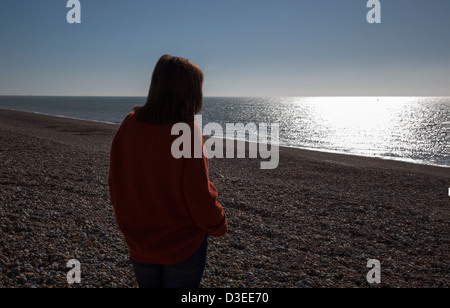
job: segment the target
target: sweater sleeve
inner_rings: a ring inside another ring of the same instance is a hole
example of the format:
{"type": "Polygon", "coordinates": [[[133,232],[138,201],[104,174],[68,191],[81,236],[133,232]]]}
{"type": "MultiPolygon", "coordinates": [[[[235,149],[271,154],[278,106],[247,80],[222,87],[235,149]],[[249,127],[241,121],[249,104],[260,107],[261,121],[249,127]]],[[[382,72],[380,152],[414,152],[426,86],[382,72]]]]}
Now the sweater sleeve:
{"type": "Polygon", "coordinates": [[[216,187],[209,181],[208,170],[208,160],[203,151],[202,158],[184,158],[183,181],[183,194],[189,211],[195,223],[198,227],[212,236],[217,237],[223,236],[228,230],[226,215],[221,205],[218,201],[218,193],[216,187]]]}

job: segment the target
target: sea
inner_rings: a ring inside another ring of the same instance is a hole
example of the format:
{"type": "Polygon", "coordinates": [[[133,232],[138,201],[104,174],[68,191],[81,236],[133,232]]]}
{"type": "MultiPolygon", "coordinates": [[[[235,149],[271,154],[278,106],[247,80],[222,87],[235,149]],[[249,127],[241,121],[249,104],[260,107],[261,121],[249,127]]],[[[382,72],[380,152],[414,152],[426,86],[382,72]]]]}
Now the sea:
{"type": "MultiPolygon", "coordinates": [[[[217,123],[225,127],[227,123],[257,124],[279,125],[279,142],[280,146],[308,149],[319,151],[373,157],[446,167],[450,167],[450,97],[230,97],[205,97],[201,114],[203,127],[209,123],[217,123]]],[[[85,120],[119,124],[134,106],[145,104],[146,97],[87,97],[25,96],[0,96],[0,108],[85,120]]]]}

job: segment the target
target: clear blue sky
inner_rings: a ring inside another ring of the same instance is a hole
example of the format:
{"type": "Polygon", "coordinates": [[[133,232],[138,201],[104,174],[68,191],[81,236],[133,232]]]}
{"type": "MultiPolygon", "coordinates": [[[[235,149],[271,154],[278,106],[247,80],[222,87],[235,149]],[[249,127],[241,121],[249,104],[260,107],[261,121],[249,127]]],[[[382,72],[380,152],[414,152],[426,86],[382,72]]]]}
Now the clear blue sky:
{"type": "Polygon", "coordinates": [[[450,0],[382,0],[382,24],[368,24],[366,20],[366,0],[185,0],[81,0],[82,24],[67,24],[67,0],[0,0],[0,95],[76,95],[143,96],[147,94],[153,68],[160,55],[167,53],[188,58],[200,66],[205,74],[204,95],[209,96],[382,96],[389,95],[422,96],[450,96],[450,0]]]}

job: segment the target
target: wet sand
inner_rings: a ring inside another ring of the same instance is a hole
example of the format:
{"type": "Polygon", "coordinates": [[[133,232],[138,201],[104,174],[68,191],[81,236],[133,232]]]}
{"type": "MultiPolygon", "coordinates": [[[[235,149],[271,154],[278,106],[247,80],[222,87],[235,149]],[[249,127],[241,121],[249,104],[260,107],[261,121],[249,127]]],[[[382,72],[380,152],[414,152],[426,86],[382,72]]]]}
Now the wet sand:
{"type": "MultiPolygon", "coordinates": [[[[280,166],[274,170],[261,170],[259,159],[211,159],[210,164],[210,178],[219,190],[219,200],[227,211],[230,228],[227,235],[219,239],[210,238],[209,257],[202,287],[378,287],[366,281],[368,259],[381,261],[382,287],[450,287],[450,250],[449,205],[450,169],[378,159],[286,148],[280,148],[280,166]]],[[[116,226],[107,185],[110,145],[118,126],[114,125],[10,111],[0,110],[0,287],[68,287],[66,262],[75,258],[82,264],[82,283],[76,287],[137,287],[128,259],[127,248],[116,226]]]]}

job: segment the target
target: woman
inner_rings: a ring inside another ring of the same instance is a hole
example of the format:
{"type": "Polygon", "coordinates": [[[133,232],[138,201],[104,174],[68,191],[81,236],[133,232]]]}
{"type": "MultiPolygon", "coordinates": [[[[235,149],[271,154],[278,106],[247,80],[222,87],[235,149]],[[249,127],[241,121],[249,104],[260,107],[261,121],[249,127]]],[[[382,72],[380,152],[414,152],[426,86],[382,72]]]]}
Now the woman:
{"type": "Polygon", "coordinates": [[[208,179],[208,163],[205,153],[199,158],[174,158],[171,152],[172,143],[180,136],[172,136],[171,131],[172,126],[177,123],[187,123],[193,132],[191,141],[196,137],[201,139],[201,130],[193,118],[201,111],[203,99],[202,89],[203,73],[196,65],[186,59],[164,55],[158,62],[154,70],[147,102],[144,107],[138,107],[125,118],[115,137],[112,145],[109,178],[110,197],[115,210],[117,223],[126,240],[139,286],[143,288],[164,287],[189,288],[199,287],[205,267],[207,250],[207,236],[221,237],[227,232],[227,220],[224,210],[217,200],[218,196],[215,186],[208,179]]]}

